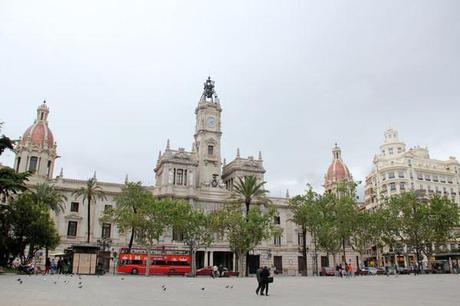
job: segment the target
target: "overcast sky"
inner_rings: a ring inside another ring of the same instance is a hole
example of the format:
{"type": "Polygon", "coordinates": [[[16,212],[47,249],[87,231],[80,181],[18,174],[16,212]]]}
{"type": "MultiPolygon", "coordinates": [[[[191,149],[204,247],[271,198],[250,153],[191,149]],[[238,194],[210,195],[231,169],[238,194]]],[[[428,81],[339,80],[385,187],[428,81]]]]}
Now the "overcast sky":
{"type": "MultiPolygon", "coordinates": [[[[55,176],[63,166],[65,177],[87,179],[96,169],[99,180],[122,183],[125,175],[149,185],[153,184],[155,162],[169,137],[173,148],[184,147],[189,151],[193,140],[195,107],[201,94],[203,81],[209,74],[215,80],[222,107],[222,157],[231,160],[239,147],[243,156],[263,154],[267,184],[273,196],[302,193],[308,181],[320,191],[324,175],[332,159],[331,149],[336,141],[342,149],[342,156],[356,180],[362,180],[372,167],[372,159],[383,139],[383,131],[390,127],[397,128],[408,146],[428,146],[433,158],[460,157],[459,119],[460,115],[460,1],[388,1],[266,1],[94,1],[40,1],[0,0],[0,120],[5,122],[2,132],[16,139],[33,123],[38,105],[45,99],[50,107],[49,124],[57,141],[60,158],[56,161],[55,176]]],[[[13,153],[4,153],[0,160],[4,164],[13,165],[13,153]]]]}

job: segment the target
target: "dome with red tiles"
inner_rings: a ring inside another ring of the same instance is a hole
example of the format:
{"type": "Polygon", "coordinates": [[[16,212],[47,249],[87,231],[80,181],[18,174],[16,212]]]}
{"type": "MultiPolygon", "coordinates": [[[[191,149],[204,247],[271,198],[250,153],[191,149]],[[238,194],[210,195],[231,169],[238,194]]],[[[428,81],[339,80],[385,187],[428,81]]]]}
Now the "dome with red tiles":
{"type": "Polygon", "coordinates": [[[43,104],[38,107],[37,112],[37,117],[33,125],[28,128],[23,135],[21,142],[22,145],[25,145],[29,143],[33,145],[42,146],[46,144],[51,147],[54,143],[54,137],[51,131],[48,126],[47,118],[49,111],[45,101],[43,104]]]}
{"type": "Polygon", "coordinates": [[[350,173],[346,165],[340,160],[333,160],[327,171],[326,180],[333,182],[342,181],[349,178],[350,177],[350,173]]]}
{"type": "Polygon", "coordinates": [[[333,154],[333,159],[327,171],[325,178],[325,185],[326,189],[329,189],[333,183],[344,181],[353,179],[348,168],[343,161],[341,157],[341,152],[340,148],[336,144],[332,152],[333,154]]]}

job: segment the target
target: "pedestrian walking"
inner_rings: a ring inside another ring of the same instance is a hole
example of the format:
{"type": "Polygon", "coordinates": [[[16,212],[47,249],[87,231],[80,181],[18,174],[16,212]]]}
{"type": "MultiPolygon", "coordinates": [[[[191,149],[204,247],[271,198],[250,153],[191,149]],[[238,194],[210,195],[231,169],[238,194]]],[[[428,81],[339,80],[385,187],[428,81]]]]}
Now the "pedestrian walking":
{"type": "Polygon", "coordinates": [[[270,271],[268,269],[265,265],[260,274],[262,285],[262,289],[261,295],[264,295],[264,291],[265,291],[265,295],[268,296],[269,284],[270,271]]]}
{"type": "Polygon", "coordinates": [[[256,294],[259,294],[259,290],[263,296],[263,291],[262,291],[264,286],[263,285],[261,278],[261,273],[263,269],[260,267],[259,267],[256,272],[256,277],[258,285],[257,289],[256,290],[256,294]]]}
{"type": "Polygon", "coordinates": [[[45,274],[49,274],[50,267],[51,265],[51,261],[49,257],[48,257],[45,262],[45,274]]]}
{"type": "Polygon", "coordinates": [[[57,272],[58,274],[62,274],[62,268],[63,260],[62,262],[61,258],[59,258],[57,264],[57,272]]]}

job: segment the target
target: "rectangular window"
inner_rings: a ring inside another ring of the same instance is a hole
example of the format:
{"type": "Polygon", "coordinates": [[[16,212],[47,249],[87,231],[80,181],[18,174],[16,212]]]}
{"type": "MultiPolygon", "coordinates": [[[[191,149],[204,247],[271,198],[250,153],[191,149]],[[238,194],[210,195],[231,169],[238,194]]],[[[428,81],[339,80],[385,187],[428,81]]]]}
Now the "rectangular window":
{"type": "Polygon", "coordinates": [[[279,225],[280,223],[280,216],[275,216],[274,219],[274,223],[279,225]]]}
{"type": "Polygon", "coordinates": [[[298,235],[298,245],[303,246],[303,237],[301,232],[299,232],[298,235]]]}
{"type": "Polygon", "coordinates": [[[172,236],[172,240],[175,241],[179,242],[183,241],[183,234],[179,231],[174,228],[173,227],[172,236]]]}
{"type": "Polygon", "coordinates": [[[70,211],[73,212],[78,212],[79,210],[79,203],[77,202],[71,202],[71,204],[70,211]]]}
{"type": "Polygon", "coordinates": [[[408,166],[411,167],[412,166],[412,162],[409,158],[408,162],[408,166]]]}
{"type": "Polygon", "coordinates": [[[208,155],[212,156],[214,153],[214,146],[212,145],[208,145],[208,155]]]}
{"type": "Polygon", "coordinates": [[[52,174],[51,171],[51,167],[52,163],[53,162],[49,161],[47,163],[47,175],[49,178],[52,174]]]}
{"type": "Polygon", "coordinates": [[[274,245],[279,246],[281,245],[281,236],[279,235],[275,235],[274,238],[274,245]]]}
{"type": "Polygon", "coordinates": [[[390,190],[392,191],[396,191],[396,184],[394,183],[390,183],[390,190]]]}
{"type": "Polygon", "coordinates": [[[405,191],[405,184],[406,183],[402,182],[400,184],[400,191],[405,191]]]}
{"type": "Polygon", "coordinates": [[[417,173],[417,179],[419,180],[423,180],[423,174],[421,173],[417,173]]]}
{"type": "Polygon", "coordinates": [[[20,163],[21,161],[21,157],[18,157],[17,160],[16,172],[19,172],[20,163]]]}
{"type": "Polygon", "coordinates": [[[176,176],[176,184],[179,185],[183,185],[183,170],[181,169],[177,169],[176,176]]]}
{"type": "Polygon", "coordinates": [[[28,171],[33,172],[35,172],[37,169],[38,159],[39,158],[35,156],[31,156],[29,162],[29,166],[28,171]]]}
{"type": "Polygon", "coordinates": [[[68,224],[67,236],[76,237],[77,233],[77,221],[69,221],[68,224]]]}
{"type": "Polygon", "coordinates": [[[447,180],[448,183],[451,184],[453,183],[453,178],[452,177],[448,177],[447,180]]]}
{"type": "Polygon", "coordinates": [[[438,176],[437,175],[433,175],[432,180],[433,178],[433,182],[438,182],[439,180],[438,181],[438,176]]]}
{"type": "Polygon", "coordinates": [[[445,182],[445,177],[444,176],[440,176],[440,181],[441,183],[445,183],[446,181],[445,182]]]}
{"type": "Polygon", "coordinates": [[[101,237],[104,238],[110,238],[111,234],[111,224],[109,223],[103,223],[102,228],[102,233],[101,237]]]}
{"type": "Polygon", "coordinates": [[[404,178],[405,176],[404,171],[399,171],[398,174],[399,179],[400,178],[404,178]]]}
{"type": "Polygon", "coordinates": [[[390,179],[394,179],[395,177],[395,173],[393,172],[389,172],[388,175],[389,180],[390,179]]]}
{"type": "Polygon", "coordinates": [[[431,181],[431,175],[429,175],[425,174],[425,180],[427,181],[431,181]]]}
{"type": "Polygon", "coordinates": [[[393,148],[389,148],[388,150],[390,155],[393,155],[393,148]]]}
{"type": "Polygon", "coordinates": [[[112,205],[108,204],[107,203],[104,207],[104,212],[108,211],[108,210],[112,209],[112,205]]]}

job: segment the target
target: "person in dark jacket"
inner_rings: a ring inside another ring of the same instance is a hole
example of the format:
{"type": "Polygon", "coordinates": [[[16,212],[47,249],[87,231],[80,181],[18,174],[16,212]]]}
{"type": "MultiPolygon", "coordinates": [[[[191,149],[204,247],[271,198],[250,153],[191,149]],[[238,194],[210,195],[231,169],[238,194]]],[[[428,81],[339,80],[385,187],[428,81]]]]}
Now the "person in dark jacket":
{"type": "Polygon", "coordinates": [[[260,276],[262,284],[261,295],[264,295],[264,289],[265,291],[265,295],[268,296],[269,283],[269,279],[270,273],[267,267],[265,265],[260,274],[260,276]]]}
{"type": "Polygon", "coordinates": [[[258,284],[258,286],[256,290],[256,294],[260,294],[259,293],[260,290],[263,295],[263,284],[261,280],[261,273],[263,269],[259,267],[256,272],[256,276],[258,284]]]}

